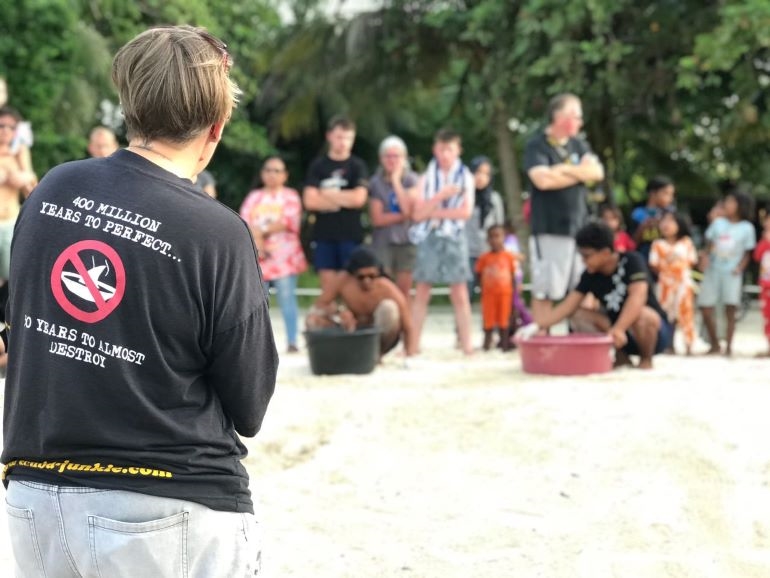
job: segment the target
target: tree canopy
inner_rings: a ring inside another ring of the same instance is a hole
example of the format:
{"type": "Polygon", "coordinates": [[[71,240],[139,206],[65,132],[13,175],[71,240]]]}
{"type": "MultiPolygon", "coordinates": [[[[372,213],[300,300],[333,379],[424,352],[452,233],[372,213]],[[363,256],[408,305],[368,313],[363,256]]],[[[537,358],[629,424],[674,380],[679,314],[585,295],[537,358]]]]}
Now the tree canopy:
{"type": "Polygon", "coordinates": [[[724,181],[745,181],[759,197],[769,195],[770,169],[759,151],[769,151],[770,5],[766,0],[574,0],[383,0],[377,9],[347,18],[332,14],[317,0],[290,0],[282,13],[268,0],[235,3],[218,0],[21,0],[4,7],[0,28],[0,75],[8,78],[10,101],[34,126],[33,158],[39,173],[60,162],[85,156],[86,137],[91,126],[114,119],[111,113],[118,103],[110,81],[111,55],[132,36],[153,24],[184,23],[203,26],[225,39],[236,63],[233,74],[245,93],[212,164],[223,201],[235,207],[245,194],[261,159],[277,151],[286,156],[295,184],[300,184],[308,160],[322,149],[325,121],[338,111],[350,114],[360,127],[356,151],[374,166],[378,141],[393,132],[405,138],[417,168],[428,162],[432,133],[449,124],[463,134],[465,155],[486,154],[496,161],[512,215],[518,215],[523,181],[520,156],[525,139],[542,122],[549,97],[567,90],[583,98],[587,138],[607,167],[607,192],[622,204],[640,201],[645,179],[660,172],[672,175],[685,198],[710,198],[724,181]]]}

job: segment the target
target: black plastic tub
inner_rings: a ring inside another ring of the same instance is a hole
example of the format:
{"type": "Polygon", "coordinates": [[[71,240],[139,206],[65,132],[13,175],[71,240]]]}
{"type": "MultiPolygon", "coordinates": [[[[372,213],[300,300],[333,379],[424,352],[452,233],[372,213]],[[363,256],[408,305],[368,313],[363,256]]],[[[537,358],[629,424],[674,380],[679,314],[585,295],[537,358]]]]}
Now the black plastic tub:
{"type": "Polygon", "coordinates": [[[364,374],[371,373],[378,363],[380,354],[380,329],[375,327],[359,329],[352,333],[336,327],[308,331],[304,332],[310,362],[311,372],[316,375],[355,374],[364,374]]]}

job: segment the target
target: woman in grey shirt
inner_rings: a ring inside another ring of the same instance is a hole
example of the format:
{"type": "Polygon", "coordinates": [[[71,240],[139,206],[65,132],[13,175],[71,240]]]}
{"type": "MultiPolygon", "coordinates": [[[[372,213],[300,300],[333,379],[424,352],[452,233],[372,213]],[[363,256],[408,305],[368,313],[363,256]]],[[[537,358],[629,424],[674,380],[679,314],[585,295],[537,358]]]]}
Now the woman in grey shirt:
{"type": "Polygon", "coordinates": [[[400,290],[409,298],[412,283],[412,273],[415,261],[416,249],[409,239],[408,232],[419,177],[409,169],[407,158],[407,148],[403,140],[396,136],[390,136],[383,140],[379,148],[380,167],[369,183],[369,211],[373,228],[372,241],[372,248],[382,263],[388,275],[394,278],[400,290]]]}

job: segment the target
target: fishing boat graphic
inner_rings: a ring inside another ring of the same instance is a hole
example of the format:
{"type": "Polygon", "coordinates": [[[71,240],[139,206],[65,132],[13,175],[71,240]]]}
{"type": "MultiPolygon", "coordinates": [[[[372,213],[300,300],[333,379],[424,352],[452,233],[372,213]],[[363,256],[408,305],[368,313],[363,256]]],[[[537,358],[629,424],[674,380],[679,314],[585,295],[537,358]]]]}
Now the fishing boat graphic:
{"type": "MultiPolygon", "coordinates": [[[[85,282],[82,276],[76,272],[61,271],[61,280],[67,289],[79,297],[90,302],[95,303],[95,299],[85,282]]],[[[109,272],[109,267],[106,263],[97,267],[92,261],[92,268],[87,270],[88,275],[97,288],[103,300],[107,301],[113,297],[116,291],[116,288],[98,280],[102,275],[109,272]]]]}

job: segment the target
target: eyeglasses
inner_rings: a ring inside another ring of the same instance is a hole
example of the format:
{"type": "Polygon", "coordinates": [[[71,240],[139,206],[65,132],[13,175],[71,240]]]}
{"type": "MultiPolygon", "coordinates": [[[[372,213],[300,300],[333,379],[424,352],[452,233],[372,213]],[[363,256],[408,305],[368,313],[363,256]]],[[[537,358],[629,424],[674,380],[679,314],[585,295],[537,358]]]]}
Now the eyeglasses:
{"type": "Polygon", "coordinates": [[[374,280],[380,276],[376,274],[368,273],[370,274],[356,274],[356,278],[360,281],[369,280],[374,280]]]}
{"type": "Polygon", "coordinates": [[[16,124],[0,124],[0,130],[6,129],[10,130],[14,130],[18,127],[17,126],[16,124]]]}
{"type": "Polygon", "coordinates": [[[204,30],[200,29],[196,32],[222,55],[222,65],[226,73],[229,72],[232,65],[232,60],[227,50],[227,44],[212,35],[204,30]]]}
{"type": "Polygon", "coordinates": [[[264,168],[263,167],[262,172],[267,173],[281,173],[285,172],[285,169],[277,168],[264,168]]]}

